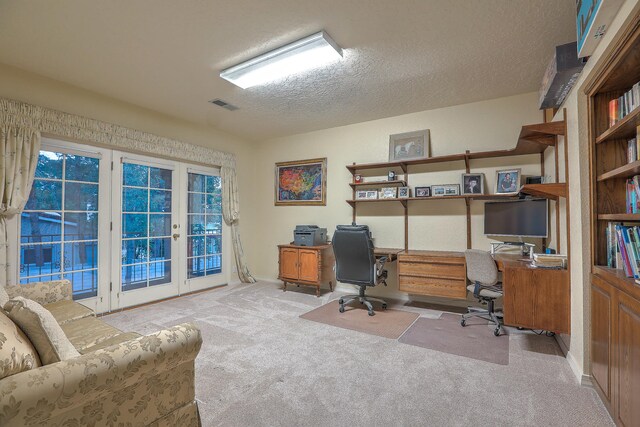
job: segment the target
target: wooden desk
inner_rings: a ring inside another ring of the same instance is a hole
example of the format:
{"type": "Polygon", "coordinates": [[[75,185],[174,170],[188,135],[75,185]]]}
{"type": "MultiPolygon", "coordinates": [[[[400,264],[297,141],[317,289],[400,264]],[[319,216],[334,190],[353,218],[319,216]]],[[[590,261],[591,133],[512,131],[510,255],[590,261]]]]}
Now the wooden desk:
{"type": "MultiPolygon", "coordinates": [[[[559,270],[532,268],[530,263],[520,254],[495,254],[494,258],[499,270],[503,272],[503,309],[505,325],[544,330],[562,333],[570,333],[570,294],[569,271],[559,270]]],[[[459,299],[467,299],[467,291],[466,264],[463,252],[411,250],[398,253],[398,290],[412,294],[459,299]]]]}
{"type": "Polygon", "coordinates": [[[377,258],[380,257],[386,256],[388,258],[386,262],[392,262],[396,260],[399,253],[403,251],[403,249],[393,248],[376,248],[378,247],[374,248],[374,254],[377,258]]]}
{"type": "Polygon", "coordinates": [[[532,267],[530,262],[521,255],[507,254],[495,254],[494,256],[499,270],[503,272],[503,305],[504,321],[506,325],[551,331],[558,333],[570,333],[570,287],[568,270],[544,269],[532,267]]]}

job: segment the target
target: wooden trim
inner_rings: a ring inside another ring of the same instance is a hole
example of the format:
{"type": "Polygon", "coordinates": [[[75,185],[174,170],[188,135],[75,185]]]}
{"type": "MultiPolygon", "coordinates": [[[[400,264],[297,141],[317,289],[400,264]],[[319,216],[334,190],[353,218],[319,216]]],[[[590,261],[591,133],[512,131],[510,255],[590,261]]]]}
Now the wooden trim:
{"type": "Polygon", "coordinates": [[[144,303],[126,307],[111,311],[102,313],[96,315],[96,317],[101,317],[126,311],[133,309],[139,308],[175,299],[193,295],[205,292],[214,291],[224,287],[228,286],[228,284],[221,284],[223,285],[218,285],[204,289],[194,291],[185,293],[178,295],[144,303]]]}

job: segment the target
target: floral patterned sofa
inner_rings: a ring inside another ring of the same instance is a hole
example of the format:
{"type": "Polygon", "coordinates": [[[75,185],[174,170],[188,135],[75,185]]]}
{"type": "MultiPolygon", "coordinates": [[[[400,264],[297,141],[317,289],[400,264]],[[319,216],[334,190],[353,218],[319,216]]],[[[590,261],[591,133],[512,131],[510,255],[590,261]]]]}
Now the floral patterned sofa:
{"type": "MultiPolygon", "coordinates": [[[[6,287],[9,298],[20,296],[36,301],[50,311],[81,356],[28,370],[0,379],[0,425],[5,427],[38,425],[61,426],[199,426],[200,422],[195,394],[195,359],[203,342],[197,325],[186,323],[145,336],[134,333],[125,333],[99,320],[92,311],[78,303],[72,302],[71,285],[67,280],[6,287]]],[[[0,334],[0,344],[7,345],[12,338],[0,334]]]]}

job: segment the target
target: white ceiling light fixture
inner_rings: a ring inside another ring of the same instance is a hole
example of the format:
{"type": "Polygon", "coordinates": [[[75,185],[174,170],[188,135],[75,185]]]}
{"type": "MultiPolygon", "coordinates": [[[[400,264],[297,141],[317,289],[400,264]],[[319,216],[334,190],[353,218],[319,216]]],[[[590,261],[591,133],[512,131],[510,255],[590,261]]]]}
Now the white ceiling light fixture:
{"type": "Polygon", "coordinates": [[[342,58],[342,50],[324,30],[317,33],[301,39],[224,70],[220,73],[220,77],[244,89],[276,80],[286,76],[298,73],[331,63],[342,58]]]}

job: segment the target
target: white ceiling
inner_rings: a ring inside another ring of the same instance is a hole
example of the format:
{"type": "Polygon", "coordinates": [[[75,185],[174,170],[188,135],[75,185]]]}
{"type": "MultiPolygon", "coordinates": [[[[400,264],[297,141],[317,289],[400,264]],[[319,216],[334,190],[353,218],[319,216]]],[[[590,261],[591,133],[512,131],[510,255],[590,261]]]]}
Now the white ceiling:
{"type": "Polygon", "coordinates": [[[0,0],[0,58],[1,62],[164,113],[209,125],[254,140],[259,140],[537,90],[555,46],[575,40],[575,0],[150,0],[34,0],[28,1],[0,0]],[[218,77],[219,71],[236,63],[323,29],[346,51],[342,62],[265,86],[243,90],[218,77]],[[218,97],[241,108],[233,113],[206,102],[218,97]]]}

